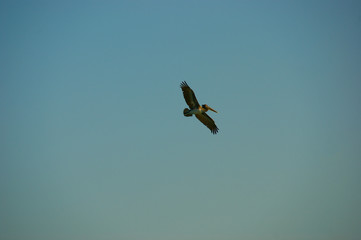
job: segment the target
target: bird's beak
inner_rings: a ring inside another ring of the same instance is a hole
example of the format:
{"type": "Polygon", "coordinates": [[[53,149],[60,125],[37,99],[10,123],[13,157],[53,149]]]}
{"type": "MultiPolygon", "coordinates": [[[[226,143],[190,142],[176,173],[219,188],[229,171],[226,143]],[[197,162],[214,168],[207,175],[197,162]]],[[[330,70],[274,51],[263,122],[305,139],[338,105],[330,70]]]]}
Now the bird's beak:
{"type": "Polygon", "coordinates": [[[219,113],[217,111],[209,107],[209,110],[214,111],[212,112],[219,113]]]}

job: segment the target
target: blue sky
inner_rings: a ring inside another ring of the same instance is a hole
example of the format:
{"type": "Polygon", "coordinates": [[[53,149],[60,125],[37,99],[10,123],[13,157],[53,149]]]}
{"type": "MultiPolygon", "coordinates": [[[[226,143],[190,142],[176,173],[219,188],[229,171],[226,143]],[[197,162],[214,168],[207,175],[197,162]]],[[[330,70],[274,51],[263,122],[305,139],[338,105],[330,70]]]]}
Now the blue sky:
{"type": "Polygon", "coordinates": [[[0,239],[85,239],[176,240],[249,239],[253,240],[359,239],[361,216],[361,109],[361,4],[357,1],[0,1],[0,8],[0,158],[0,239]],[[209,113],[221,130],[215,136],[194,118],[185,118],[182,114],[185,103],[178,84],[186,80],[195,92],[201,104],[208,104],[220,113],[209,113]]]}

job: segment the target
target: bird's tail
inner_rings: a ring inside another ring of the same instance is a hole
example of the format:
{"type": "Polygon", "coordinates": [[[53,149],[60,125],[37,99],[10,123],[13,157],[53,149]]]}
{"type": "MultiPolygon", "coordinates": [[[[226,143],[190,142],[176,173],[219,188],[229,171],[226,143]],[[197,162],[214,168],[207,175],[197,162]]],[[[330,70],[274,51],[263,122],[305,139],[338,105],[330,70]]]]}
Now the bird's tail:
{"type": "Polygon", "coordinates": [[[183,110],[183,112],[184,116],[189,117],[193,116],[191,115],[193,114],[188,113],[190,112],[190,109],[186,108],[183,110]]]}

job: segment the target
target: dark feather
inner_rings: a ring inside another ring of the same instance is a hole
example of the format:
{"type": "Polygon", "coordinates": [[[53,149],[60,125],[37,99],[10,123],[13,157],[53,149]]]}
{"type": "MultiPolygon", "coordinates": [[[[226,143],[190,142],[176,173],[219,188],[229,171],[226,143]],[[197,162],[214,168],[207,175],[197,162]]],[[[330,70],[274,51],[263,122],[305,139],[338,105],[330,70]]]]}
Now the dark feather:
{"type": "Polygon", "coordinates": [[[185,81],[183,81],[180,86],[183,92],[183,95],[185,100],[187,104],[191,109],[198,108],[200,106],[195,95],[193,91],[188,85],[185,81]]]}
{"type": "Polygon", "coordinates": [[[210,129],[213,134],[217,134],[218,130],[219,130],[212,118],[207,115],[206,113],[201,113],[203,114],[197,114],[195,115],[199,121],[200,121],[206,126],[210,129]]]}

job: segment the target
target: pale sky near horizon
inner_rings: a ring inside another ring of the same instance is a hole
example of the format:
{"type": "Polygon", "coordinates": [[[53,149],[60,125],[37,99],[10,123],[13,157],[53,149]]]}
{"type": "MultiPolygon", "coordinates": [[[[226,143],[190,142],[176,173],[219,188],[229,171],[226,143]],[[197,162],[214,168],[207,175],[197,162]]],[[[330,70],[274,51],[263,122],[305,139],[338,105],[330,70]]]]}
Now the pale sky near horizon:
{"type": "Polygon", "coordinates": [[[0,1],[0,239],[26,240],[111,240],[115,239],[138,240],[331,240],[355,240],[361,237],[361,1],[66,1],[0,1]],[[179,87],[180,81],[186,81],[195,92],[201,104],[208,104],[220,113],[209,113],[220,129],[216,136],[193,117],[185,118],[182,113],[186,105],[179,87]]]}

